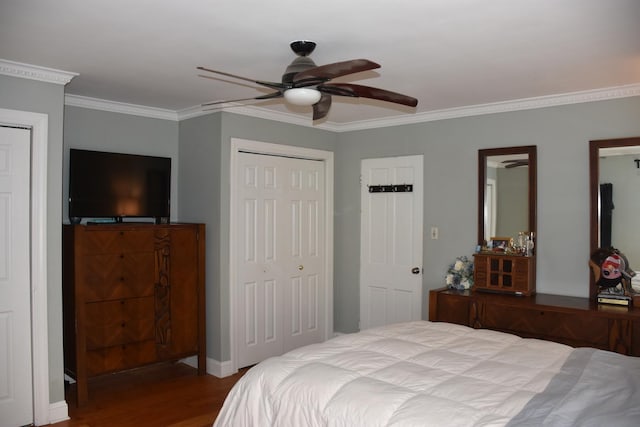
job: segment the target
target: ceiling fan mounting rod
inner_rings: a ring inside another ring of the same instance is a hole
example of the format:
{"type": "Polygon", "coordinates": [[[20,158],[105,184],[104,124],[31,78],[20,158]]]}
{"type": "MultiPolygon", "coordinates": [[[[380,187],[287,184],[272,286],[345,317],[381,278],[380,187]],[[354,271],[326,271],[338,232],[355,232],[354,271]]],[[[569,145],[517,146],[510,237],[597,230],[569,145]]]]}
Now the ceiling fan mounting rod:
{"type": "Polygon", "coordinates": [[[311,54],[316,47],[316,43],[311,41],[301,40],[290,42],[290,46],[294,53],[299,56],[307,56],[311,54]]]}

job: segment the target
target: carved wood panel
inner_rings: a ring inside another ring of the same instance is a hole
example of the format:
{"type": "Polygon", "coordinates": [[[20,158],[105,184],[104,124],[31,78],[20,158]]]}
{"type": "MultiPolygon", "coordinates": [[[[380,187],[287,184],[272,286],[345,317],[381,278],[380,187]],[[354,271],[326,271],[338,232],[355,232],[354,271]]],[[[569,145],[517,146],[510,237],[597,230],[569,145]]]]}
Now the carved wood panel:
{"type": "Polygon", "coordinates": [[[171,284],[170,280],[171,274],[170,268],[171,240],[171,236],[168,230],[162,229],[156,232],[154,238],[155,260],[155,319],[156,331],[155,336],[159,354],[169,353],[167,347],[171,340],[171,284]]]}

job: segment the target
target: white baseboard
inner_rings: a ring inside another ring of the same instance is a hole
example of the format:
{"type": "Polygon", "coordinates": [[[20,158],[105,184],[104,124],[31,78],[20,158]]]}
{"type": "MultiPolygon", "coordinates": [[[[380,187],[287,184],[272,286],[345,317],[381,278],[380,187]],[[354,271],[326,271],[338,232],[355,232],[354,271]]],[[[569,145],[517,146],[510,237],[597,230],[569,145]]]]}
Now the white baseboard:
{"type": "Polygon", "coordinates": [[[59,422],[64,421],[69,419],[68,412],[68,406],[66,401],[58,401],[60,402],[51,403],[49,406],[49,424],[53,424],[59,422]]]}
{"type": "MultiPolygon", "coordinates": [[[[237,373],[237,370],[234,370],[232,361],[227,361],[221,362],[207,357],[206,364],[206,373],[215,376],[219,378],[223,378],[237,373]]],[[[181,362],[186,364],[192,367],[197,368],[197,356],[192,356],[181,360],[181,362]]]]}

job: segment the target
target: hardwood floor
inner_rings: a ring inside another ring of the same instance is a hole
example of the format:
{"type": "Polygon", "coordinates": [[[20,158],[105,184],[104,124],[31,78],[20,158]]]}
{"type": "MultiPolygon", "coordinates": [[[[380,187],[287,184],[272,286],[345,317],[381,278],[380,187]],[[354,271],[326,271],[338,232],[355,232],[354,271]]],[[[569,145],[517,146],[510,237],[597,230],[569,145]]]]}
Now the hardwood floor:
{"type": "Polygon", "coordinates": [[[244,369],[230,377],[220,379],[210,375],[198,376],[195,369],[180,363],[164,363],[111,375],[107,375],[89,380],[89,402],[78,409],[75,404],[75,384],[68,388],[66,395],[71,420],[53,424],[52,427],[147,427],[190,427],[211,426],[221,408],[226,395],[235,383],[248,369],[244,369]]]}

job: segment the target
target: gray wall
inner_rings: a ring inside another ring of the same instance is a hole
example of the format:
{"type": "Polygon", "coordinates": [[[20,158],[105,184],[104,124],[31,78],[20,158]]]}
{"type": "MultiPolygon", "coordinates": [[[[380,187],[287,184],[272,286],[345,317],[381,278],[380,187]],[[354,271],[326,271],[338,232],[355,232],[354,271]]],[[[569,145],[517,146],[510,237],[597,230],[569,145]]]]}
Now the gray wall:
{"type": "Polygon", "coordinates": [[[63,166],[68,146],[164,155],[178,159],[172,185],[172,195],[179,220],[207,223],[207,276],[208,356],[221,362],[229,359],[229,253],[229,171],[230,139],[234,137],[327,150],[335,152],[334,323],[336,331],[351,332],[357,329],[359,313],[359,222],[360,200],[359,182],[360,160],[366,158],[420,154],[425,155],[424,218],[425,231],[434,225],[440,228],[440,240],[424,239],[424,291],[423,318],[427,316],[427,291],[442,286],[446,267],[457,255],[472,254],[476,237],[477,149],[532,144],[538,147],[538,291],[549,293],[588,296],[589,273],[586,263],[589,254],[588,141],[640,135],[640,97],[472,117],[344,133],[336,133],[225,113],[218,113],[184,121],[180,123],[66,107],[65,144],[63,148],[63,86],[0,75],[0,107],[49,114],[48,200],[47,237],[50,401],[64,400],[62,341],[61,260],[61,225],[66,202],[63,166]],[[125,136],[135,134],[138,142],[123,142],[125,136]],[[87,137],[101,138],[100,143],[86,141],[87,137]]]}
{"type": "Polygon", "coordinates": [[[427,316],[427,290],[443,286],[446,267],[457,255],[471,255],[476,242],[477,198],[477,149],[529,145],[538,145],[538,204],[537,287],[539,292],[588,297],[589,273],[587,265],[589,247],[588,140],[640,136],[640,97],[614,100],[479,116],[339,134],[336,149],[335,240],[335,329],[344,333],[357,330],[359,291],[358,279],[359,223],[359,195],[358,180],[360,159],[413,154],[425,154],[424,219],[425,230],[437,225],[440,230],[440,240],[432,240],[426,235],[424,241],[423,318],[427,316]]]}
{"type": "Polygon", "coordinates": [[[221,162],[221,114],[217,113],[180,122],[180,134],[179,155],[182,166],[179,178],[180,210],[179,216],[186,222],[206,223],[206,320],[207,354],[215,360],[221,360],[220,355],[221,336],[224,332],[228,337],[228,332],[223,331],[222,325],[226,324],[221,317],[220,282],[219,278],[220,266],[220,190],[222,185],[220,176],[221,162]]]}
{"type": "Polygon", "coordinates": [[[420,154],[425,156],[424,216],[425,231],[436,225],[440,230],[440,240],[424,239],[424,291],[423,318],[427,317],[427,290],[442,286],[446,266],[457,256],[472,253],[476,243],[477,149],[532,144],[538,146],[538,289],[542,292],[582,296],[588,295],[588,271],[585,261],[588,257],[588,140],[639,135],[640,97],[465,118],[343,133],[335,133],[228,113],[217,113],[180,122],[178,152],[180,171],[178,179],[179,217],[183,221],[207,223],[207,335],[208,357],[224,362],[230,357],[229,338],[229,253],[229,162],[231,137],[328,150],[335,152],[334,251],[334,326],[336,331],[349,332],[358,330],[359,306],[360,160],[366,158],[420,154]]]}
{"type": "Polygon", "coordinates": [[[62,304],[61,275],[62,265],[60,248],[62,244],[61,232],[62,170],[63,119],[64,86],[60,85],[0,75],[0,108],[48,114],[47,202],[47,286],[48,345],[49,349],[49,396],[52,403],[64,400],[63,351],[62,342],[62,304]]]}

